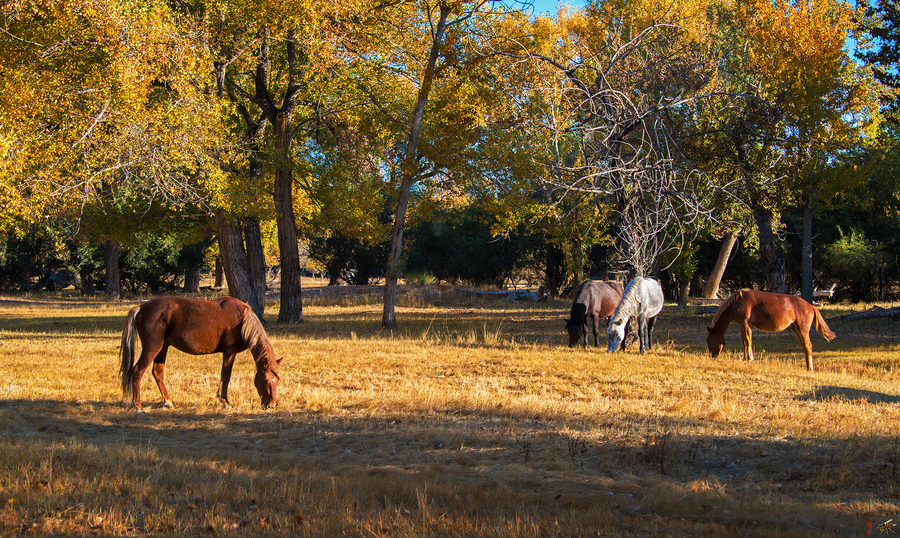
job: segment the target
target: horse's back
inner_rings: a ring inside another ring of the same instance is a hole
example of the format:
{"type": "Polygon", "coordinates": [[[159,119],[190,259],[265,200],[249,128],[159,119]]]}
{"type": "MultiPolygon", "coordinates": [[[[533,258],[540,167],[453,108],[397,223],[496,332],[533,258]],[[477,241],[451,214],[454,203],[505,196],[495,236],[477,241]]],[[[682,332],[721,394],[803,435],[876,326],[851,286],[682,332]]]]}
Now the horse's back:
{"type": "Polygon", "coordinates": [[[620,301],[613,315],[615,319],[640,315],[648,317],[656,317],[664,306],[664,296],[661,285],[657,280],[647,277],[636,277],[627,284],[620,301]]]}
{"type": "Polygon", "coordinates": [[[664,294],[660,282],[652,278],[646,277],[639,277],[635,279],[638,287],[636,291],[639,295],[642,306],[643,314],[649,316],[656,316],[662,309],[664,305],[664,294]]]}
{"type": "Polygon", "coordinates": [[[742,289],[735,305],[735,310],[740,317],[747,317],[750,324],[759,329],[768,332],[780,332],[796,322],[808,327],[815,318],[815,307],[802,298],[794,295],[775,293],[749,289],[742,289]]]}
{"type": "Polygon", "coordinates": [[[573,305],[584,304],[587,315],[597,315],[605,317],[610,316],[615,309],[621,299],[623,291],[620,285],[616,282],[604,281],[588,280],[581,285],[576,295],[573,305]]]}
{"type": "Polygon", "coordinates": [[[216,300],[209,300],[175,297],[159,297],[142,304],[138,313],[136,321],[142,338],[164,339],[166,343],[184,352],[194,354],[204,354],[222,351],[226,347],[241,347],[240,327],[245,303],[231,297],[226,297],[216,300]]]}
{"type": "Polygon", "coordinates": [[[624,292],[623,288],[618,282],[606,281],[600,281],[598,285],[599,292],[602,299],[601,315],[607,317],[611,316],[614,312],[621,300],[624,292]]]}

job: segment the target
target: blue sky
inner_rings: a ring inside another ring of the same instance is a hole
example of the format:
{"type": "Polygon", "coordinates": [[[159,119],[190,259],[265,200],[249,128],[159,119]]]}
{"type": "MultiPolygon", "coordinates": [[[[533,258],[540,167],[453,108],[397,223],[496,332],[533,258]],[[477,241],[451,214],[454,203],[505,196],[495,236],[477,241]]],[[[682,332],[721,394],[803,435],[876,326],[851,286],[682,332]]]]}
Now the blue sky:
{"type": "Polygon", "coordinates": [[[532,0],[535,14],[546,14],[555,15],[557,11],[557,7],[559,3],[575,6],[583,5],[583,0],[532,0]]]}

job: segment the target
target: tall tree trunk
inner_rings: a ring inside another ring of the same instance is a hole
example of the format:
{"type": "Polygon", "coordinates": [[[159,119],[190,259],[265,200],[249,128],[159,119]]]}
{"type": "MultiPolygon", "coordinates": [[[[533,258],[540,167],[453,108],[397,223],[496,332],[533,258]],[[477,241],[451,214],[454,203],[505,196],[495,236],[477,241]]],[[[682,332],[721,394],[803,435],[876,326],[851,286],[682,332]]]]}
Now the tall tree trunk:
{"type": "Polygon", "coordinates": [[[570,258],[571,267],[570,268],[573,280],[572,285],[576,291],[580,285],[586,278],[584,273],[585,261],[585,254],[583,244],[580,237],[571,237],[570,247],[571,251],[570,258]]]}
{"type": "MultiPolygon", "coordinates": [[[[254,218],[247,218],[244,224],[244,236],[246,244],[246,250],[251,281],[259,302],[261,312],[265,309],[266,275],[265,258],[262,243],[261,232],[258,219],[254,218]]],[[[260,315],[260,320],[264,320],[260,315]]]]}
{"type": "Polygon", "coordinates": [[[215,261],[214,278],[214,288],[222,288],[224,283],[223,280],[224,275],[223,272],[223,266],[221,256],[217,256],[215,261]]]}
{"type": "Polygon", "coordinates": [[[564,266],[564,257],[560,249],[554,243],[548,243],[546,251],[544,287],[546,292],[552,297],[559,297],[562,286],[562,269],[564,266]]]}
{"type": "Polygon", "coordinates": [[[293,323],[303,322],[300,260],[297,234],[292,199],[293,178],[291,165],[288,156],[292,137],[289,113],[281,112],[276,117],[275,125],[276,153],[279,162],[275,175],[274,196],[280,258],[281,292],[278,322],[293,323]]]}
{"type": "MultiPolygon", "coordinates": [[[[297,51],[298,42],[290,36],[283,40],[288,60],[287,76],[288,81],[280,108],[274,101],[269,83],[270,71],[269,50],[270,36],[268,28],[263,25],[255,73],[253,78],[255,90],[251,95],[223,73],[224,64],[219,65],[220,95],[225,84],[241,97],[250,101],[259,107],[267,122],[271,123],[274,132],[273,153],[275,162],[274,199],[279,248],[281,283],[280,307],[278,321],[290,323],[302,321],[301,269],[296,226],[292,200],[293,177],[290,150],[294,133],[292,125],[292,117],[297,105],[302,86],[299,74],[301,58],[297,51]]],[[[254,122],[245,109],[239,107],[250,130],[249,140],[255,148],[266,124],[262,122],[254,122]]],[[[255,158],[250,161],[253,168],[255,158]]]]}
{"type": "Polygon", "coordinates": [[[814,199],[812,195],[804,197],[803,214],[802,249],[801,257],[802,263],[801,297],[811,303],[813,302],[813,282],[812,259],[812,226],[814,199]]]}
{"type": "Polygon", "coordinates": [[[759,234],[760,252],[761,258],[766,268],[766,291],[785,294],[789,291],[786,282],[786,269],[783,251],[776,241],[773,230],[773,215],[767,211],[757,213],[756,218],[759,234]]]}
{"type": "Polygon", "coordinates": [[[716,298],[721,281],[733,248],[737,240],[737,234],[734,232],[728,232],[723,240],[717,260],[703,290],[703,297],[709,299],[716,298]]]}
{"type": "Polygon", "coordinates": [[[397,292],[397,285],[406,213],[411,193],[411,189],[416,177],[416,155],[425,109],[432,84],[437,60],[439,56],[447,21],[451,8],[447,2],[440,2],[440,16],[434,35],[429,57],[418,94],[411,127],[407,140],[406,150],[401,169],[402,181],[392,235],[391,249],[385,276],[384,303],[382,327],[390,329],[397,326],[395,307],[397,292]]]}
{"type": "Polygon", "coordinates": [[[201,267],[185,267],[185,277],[183,289],[184,292],[194,294],[199,294],[200,289],[201,267]]]}
{"type": "Polygon", "coordinates": [[[219,208],[215,210],[215,216],[219,246],[219,256],[223,264],[229,295],[249,304],[262,321],[263,310],[252,282],[249,263],[244,249],[241,228],[232,220],[227,217],[223,209],[219,208]]]}
{"type": "Polygon", "coordinates": [[[681,279],[675,279],[678,287],[678,296],[676,301],[679,306],[683,306],[687,304],[687,300],[689,292],[690,284],[690,279],[683,280],[681,279]]]}
{"type": "Polygon", "coordinates": [[[120,269],[119,262],[120,245],[119,242],[109,240],[106,242],[105,263],[106,274],[105,283],[105,291],[107,299],[112,300],[119,300],[121,296],[120,269]]]}

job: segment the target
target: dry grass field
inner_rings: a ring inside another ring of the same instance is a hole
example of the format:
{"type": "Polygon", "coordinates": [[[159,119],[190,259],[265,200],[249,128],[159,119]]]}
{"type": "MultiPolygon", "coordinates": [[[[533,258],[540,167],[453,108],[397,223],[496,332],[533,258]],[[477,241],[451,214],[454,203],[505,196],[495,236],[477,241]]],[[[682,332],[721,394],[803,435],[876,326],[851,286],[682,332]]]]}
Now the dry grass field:
{"type": "MultiPolygon", "coordinates": [[[[252,381],[254,368],[247,352],[238,357],[230,393],[234,409],[224,410],[214,399],[222,357],[169,353],[167,380],[177,408],[166,410],[149,374],[143,384],[145,415],[122,405],[116,352],[125,315],[137,300],[114,303],[57,296],[0,297],[0,536],[334,536],[379,537],[476,536],[509,537],[554,536],[889,536],[900,521],[900,333],[897,319],[829,323],[839,338],[828,344],[817,332],[812,336],[818,372],[806,372],[799,344],[789,330],[774,336],[755,332],[756,362],[742,362],[738,329],[729,328],[725,355],[712,361],[705,350],[705,328],[713,315],[698,307],[666,306],[656,327],[657,347],[645,355],[566,348],[563,327],[571,303],[515,304],[478,300],[449,292],[411,293],[399,302],[397,333],[380,331],[380,297],[310,297],[304,307],[305,323],[292,326],[277,325],[277,300],[268,304],[269,335],[283,362],[278,408],[262,412],[252,381]]],[[[872,305],[825,305],[826,319],[872,305]]]]}

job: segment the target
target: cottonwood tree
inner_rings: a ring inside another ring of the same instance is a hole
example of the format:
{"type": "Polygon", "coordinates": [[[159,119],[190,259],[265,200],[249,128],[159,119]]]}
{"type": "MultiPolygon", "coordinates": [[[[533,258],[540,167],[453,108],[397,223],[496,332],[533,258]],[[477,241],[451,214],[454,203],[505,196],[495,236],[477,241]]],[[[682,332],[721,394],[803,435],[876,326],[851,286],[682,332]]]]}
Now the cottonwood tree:
{"type": "Polygon", "coordinates": [[[386,270],[382,325],[387,328],[396,327],[395,303],[403,249],[403,234],[414,203],[416,192],[462,192],[462,185],[486,184],[491,176],[504,176],[504,162],[488,161],[498,140],[495,131],[503,131],[498,116],[510,121],[498,98],[500,88],[507,82],[494,62],[489,42],[502,24],[506,11],[499,3],[482,0],[457,1],[441,0],[409,0],[381,4],[373,13],[372,24],[361,24],[348,28],[345,49],[351,57],[351,88],[368,99],[368,117],[388,129],[391,140],[382,160],[384,173],[394,185],[390,191],[396,200],[391,237],[391,249],[386,270]]]}
{"type": "Polygon", "coordinates": [[[296,180],[295,141],[304,138],[318,123],[328,102],[327,89],[334,95],[339,93],[339,83],[331,76],[332,68],[342,61],[334,55],[334,44],[340,37],[333,28],[337,21],[346,21],[354,9],[368,10],[368,3],[344,2],[339,6],[325,1],[309,0],[288,5],[251,2],[209,5],[211,40],[216,50],[216,76],[236,105],[250,112],[242,116],[249,133],[255,125],[264,122],[256,158],[265,157],[264,171],[272,173],[271,189],[278,234],[279,265],[281,284],[279,322],[302,322],[301,266],[298,243],[294,186],[296,180]]]}
{"type": "MultiPolygon", "coordinates": [[[[0,65],[5,75],[0,94],[0,144],[5,157],[0,182],[7,197],[5,214],[23,220],[43,218],[46,214],[66,215],[78,223],[87,208],[121,208],[137,216],[151,208],[173,211],[202,205],[206,195],[197,178],[218,173],[213,153],[221,144],[221,130],[203,83],[205,67],[203,46],[191,26],[179,24],[181,14],[163,2],[149,2],[137,9],[131,2],[108,0],[97,2],[44,2],[5,4],[0,39],[0,65]]],[[[117,237],[110,237],[109,259],[114,260],[117,237]]],[[[112,276],[118,271],[111,266],[106,273],[112,276]]]]}
{"type": "MultiPolygon", "coordinates": [[[[756,94],[777,112],[776,132],[765,149],[771,161],[778,161],[776,180],[771,188],[778,190],[781,202],[800,205],[804,209],[802,258],[803,270],[801,296],[812,301],[812,215],[817,200],[826,198],[838,187],[833,181],[840,180],[828,171],[836,158],[849,149],[863,143],[875,106],[872,82],[865,72],[851,59],[845,45],[852,25],[852,13],[845,3],[831,0],[817,3],[759,0],[740,4],[734,11],[743,53],[735,55],[741,64],[740,69],[758,81],[756,94]]],[[[761,252],[768,254],[770,291],[787,292],[774,241],[770,240],[772,219],[784,206],[778,203],[773,205],[754,204],[757,214],[761,252]]]]}

